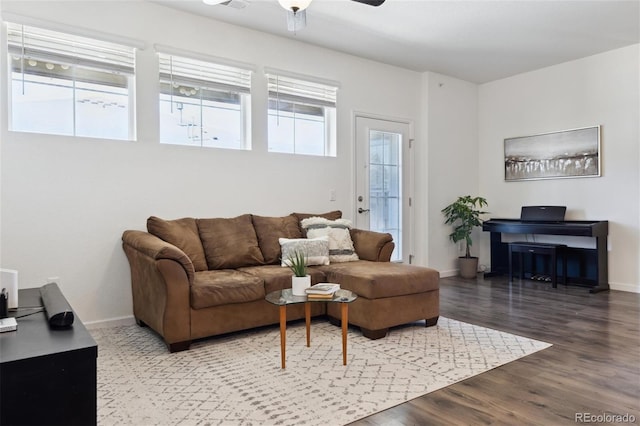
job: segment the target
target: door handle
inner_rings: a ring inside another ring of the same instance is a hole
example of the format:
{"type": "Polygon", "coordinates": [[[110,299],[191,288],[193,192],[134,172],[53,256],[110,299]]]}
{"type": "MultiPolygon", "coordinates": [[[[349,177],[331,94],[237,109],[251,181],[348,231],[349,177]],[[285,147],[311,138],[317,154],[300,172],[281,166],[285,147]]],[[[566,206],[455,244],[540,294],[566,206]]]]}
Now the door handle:
{"type": "Polygon", "coordinates": [[[367,212],[371,211],[369,210],[371,209],[364,209],[360,207],[361,208],[358,208],[357,212],[361,214],[367,212]]]}

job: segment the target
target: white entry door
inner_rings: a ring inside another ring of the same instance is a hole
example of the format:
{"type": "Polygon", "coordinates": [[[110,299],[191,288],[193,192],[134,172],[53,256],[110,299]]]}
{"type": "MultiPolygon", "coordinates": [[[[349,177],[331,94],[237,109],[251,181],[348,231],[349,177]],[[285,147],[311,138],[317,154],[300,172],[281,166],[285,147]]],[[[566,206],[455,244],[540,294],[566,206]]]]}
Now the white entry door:
{"type": "Polygon", "coordinates": [[[396,246],[391,260],[410,263],[410,231],[411,219],[410,179],[411,173],[409,127],[407,123],[356,116],[356,228],[392,234],[396,246]]]}

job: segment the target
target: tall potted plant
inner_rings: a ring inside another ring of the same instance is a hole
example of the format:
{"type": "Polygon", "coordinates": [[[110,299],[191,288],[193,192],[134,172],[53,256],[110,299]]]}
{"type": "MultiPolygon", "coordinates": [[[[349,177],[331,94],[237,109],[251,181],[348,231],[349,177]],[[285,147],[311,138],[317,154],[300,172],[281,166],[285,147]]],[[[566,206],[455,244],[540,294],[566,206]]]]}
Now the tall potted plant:
{"type": "Polygon", "coordinates": [[[307,273],[307,260],[305,254],[299,251],[296,251],[289,255],[285,261],[285,263],[293,273],[292,280],[292,294],[296,296],[306,296],[306,288],[310,287],[311,282],[311,278],[307,273]]]}
{"type": "Polygon", "coordinates": [[[464,240],[466,245],[465,256],[459,257],[459,264],[460,276],[464,278],[476,278],[478,267],[478,258],[470,255],[470,247],[472,244],[471,234],[474,228],[481,225],[482,221],[479,216],[487,212],[479,210],[488,204],[485,198],[481,197],[472,197],[467,195],[460,197],[454,202],[443,209],[442,212],[446,219],[445,224],[453,225],[453,231],[448,237],[455,243],[464,240]]]}

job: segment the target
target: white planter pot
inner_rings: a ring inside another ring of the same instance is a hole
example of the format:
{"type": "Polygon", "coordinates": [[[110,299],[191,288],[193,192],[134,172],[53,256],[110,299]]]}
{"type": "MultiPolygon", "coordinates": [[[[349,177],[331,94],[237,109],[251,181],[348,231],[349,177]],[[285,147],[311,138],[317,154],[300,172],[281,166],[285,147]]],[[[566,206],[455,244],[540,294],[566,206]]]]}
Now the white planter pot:
{"type": "Polygon", "coordinates": [[[304,277],[300,277],[292,276],[292,294],[295,296],[305,296],[306,294],[305,290],[311,286],[311,277],[308,275],[304,277]]]}

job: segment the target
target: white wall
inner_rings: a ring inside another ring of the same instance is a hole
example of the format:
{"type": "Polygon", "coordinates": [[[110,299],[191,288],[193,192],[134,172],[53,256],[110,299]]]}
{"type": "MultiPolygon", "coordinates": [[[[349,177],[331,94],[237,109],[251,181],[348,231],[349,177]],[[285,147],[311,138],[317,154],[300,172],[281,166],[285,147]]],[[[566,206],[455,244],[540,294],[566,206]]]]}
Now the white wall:
{"type": "MultiPolygon", "coordinates": [[[[419,199],[428,201],[426,208],[428,215],[425,221],[428,225],[424,240],[428,242],[427,264],[440,271],[442,277],[457,274],[457,257],[465,253],[459,251],[459,246],[452,243],[448,236],[451,232],[451,227],[445,224],[441,210],[460,196],[467,195],[478,196],[478,172],[482,173],[483,168],[479,167],[477,138],[478,96],[478,85],[436,73],[429,72],[422,75],[422,97],[423,133],[426,137],[428,152],[418,163],[417,172],[425,175],[429,185],[421,187],[426,191],[419,199]]],[[[478,247],[474,245],[472,249],[472,255],[479,255],[478,247]]],[[[472,237],[475,242],[478,238],[479,229],[472,237]]]]}
{"type": "MultiPolygon", "coordinates": [[[[245,213],[281,215],[296,211],[319,212],[341,208],[346,217],[354,217],[352,112],[357,111],[415,121],[419,119],[421,74],[309,45],[190,15],[145,2],[2,1],[2,10],[60,23],[138,39],[147,43],[147,49],[138,53],[137,103],[138,137],[136,143],[7,132],[6,112],[2,114],[1,152],[1,267],[19,270],[21,288],[42,286],[47,277],[59,276],[61,289],[82,320],[89,322],[131,316],[129,267],[121,247],[121,233],[126,229],[144,229],[146,217],[229,217],[245,213]],[[239,151],[158,145],[158,90],[156,56],[152,47],[154,42],[258,65],[253,82],[253,151],[239,151]],[[339,81],[338,154],[334,159],[266,153],[266,82],[261,71],[264,65],[339,81]],[[329,202],[330,190],[336,189],[337,201],[329,202]]],[[[6,47],[3,47],[1,89],[6,103],[6,47]]]]}
{"type": "MultiPolygon", "coordinates": [[[[479,192],[487,197],[492,217],[519,217],[521,205],[549,204],[567,205],[567,219],[609,220],[609,280],[612,288],[639,292],[640,228],[639,194],[640,180],[639,126],[640,118],[640,77],[639,44],[482,85],[479,89],[479,192]],[[504,182],[503,138],[591,126],[601,124],[601,147],[602,177],[508,182],[504,182]]],[[[489,262],[488,235],[484,235],[481,261],[489,262]]]]}
{"type": "MultiPolygon", "coordinates": [[[[138,142],[109,141],[7,132],[6,110],[1,112],[0,142],[0,267],[20,270],[20,288],[40,286],[47,277],[59,276],[61,288],[83,321],[97,321],[131,316],[129,268],[119,239],[124,229],[144,229],[146,217],[228,217],[244,213],[280,215],[295,211],[343,210],[346,217],[354,217],[354,155],[352,118],[355,111],[409,120],[415,122],[415,263],[436,267],[443,276],[455,273],[458,250],[448,239],[449,228],[443,225],[440,210],[458,196],[468,194],[486,196],[492,216],[517,217],[521,204],[546,203],[568,204],[570,217],[611,220],[610,280],[614,288],[638,291],[639,263],[640,153],[638,149],[638,45],[479,86],[435,73],[420,74],[290,40],[178,12],[153,4],[133,0],[120,2],[2,1],[1,10],[143,40],[149,46],[138,54],[137,105],[138,142]],[[253,150],[248,152],[158,145],[156,58],[151,45],[158,43],[256,64],[254,88],[266,87],[261,67],[269,66],[340,81],[337,158],[305,157],[266,153],[266,91],[253,91],[253,150]],[[603,124],[603,178],[504,183],[502,172],[503,138],[592,125],[603,124]],[[329,202],[330,190],[336,189],[337,201],[329,202]]],[[[473,249],[484,265],[489,263],[488,235],[478,231],[473,249]]],[[[6,101],[6,47],[0,54],[0,109],[6,101]]]]}

